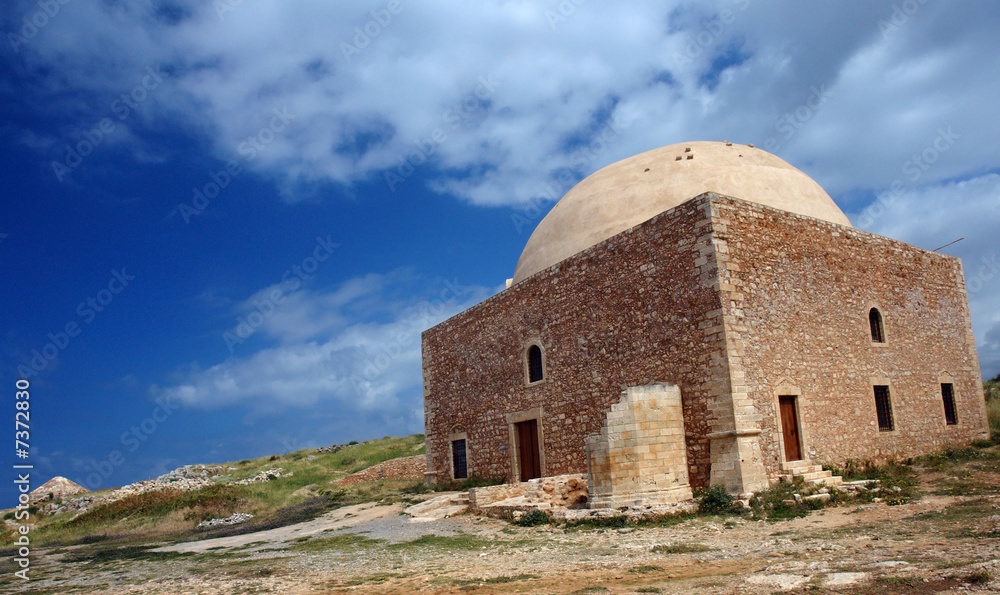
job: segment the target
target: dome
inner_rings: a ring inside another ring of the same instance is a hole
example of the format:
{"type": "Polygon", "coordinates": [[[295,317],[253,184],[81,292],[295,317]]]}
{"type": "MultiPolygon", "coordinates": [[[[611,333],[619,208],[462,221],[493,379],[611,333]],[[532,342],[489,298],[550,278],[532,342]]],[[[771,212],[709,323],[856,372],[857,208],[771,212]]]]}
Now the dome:
{"type": "Polygon", "coordinates": [[[569,257],[708,191],[730,196],[849,227],[849,220],[821,186],[804,173],[778,157],[760,149],[732,143],[702,141],[670,145],[639,154],[610,165],[589,176],[568,191],[539,224],[529,239],[519,259],[513,279],[516,283],[569,257]]]}

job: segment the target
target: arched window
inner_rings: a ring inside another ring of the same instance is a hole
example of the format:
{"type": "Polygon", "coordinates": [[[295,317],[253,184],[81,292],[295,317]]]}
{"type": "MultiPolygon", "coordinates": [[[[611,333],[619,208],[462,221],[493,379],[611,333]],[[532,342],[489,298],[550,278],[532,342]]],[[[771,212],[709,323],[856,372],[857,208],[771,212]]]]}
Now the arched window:
{"type": "Polygon", "coordinates": [[[540,347],[537,345],[531,345],[528,349],[527,355],[528,365],[528,380],[532,383],[542,380],[544,376],[542,354],[540,347]]]}
{"type": "Polygon", "coordinates": [[[871,308],[869,315],[870,328],[872,341],[878,343],[884,343],[885,339],[882,316],[877,308],[871,308]]]}

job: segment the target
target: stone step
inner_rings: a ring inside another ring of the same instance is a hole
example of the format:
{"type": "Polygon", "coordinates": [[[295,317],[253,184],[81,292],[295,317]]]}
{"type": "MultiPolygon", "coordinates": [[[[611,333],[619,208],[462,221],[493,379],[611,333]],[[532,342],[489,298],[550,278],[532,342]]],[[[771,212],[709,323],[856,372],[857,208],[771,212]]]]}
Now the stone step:
{"type": "Polygon", "coordinates": [[[840,485],[843,481],[841,476],[834,476],[832,474],[828,477],[821,478],[808,482],[815,485],[823,485],[832,487],[833,486],[840,485]]]}
{"type": "Polygon", "coordinates": [[[816,472],[822,470],[822,465],[817,465],[810,463],[784,469],[788,473],[795,475],[802,475],[808,473],[816,472]]]}
{"type": "Polygon", "coordinates": [[[812,465],[811,461],[807,460],[800,460],[796,461],[788,461],[782,463],[782,469],[787,471],[791,471],[795,469],[812,465]]]}
{"type": "Polygon", "coordinates": [[[832,471],[819,470],[802,473],[797,473],[793,475],[801,477],[808,482],[819,479],[824,479],[832,476],[832,471]]]}

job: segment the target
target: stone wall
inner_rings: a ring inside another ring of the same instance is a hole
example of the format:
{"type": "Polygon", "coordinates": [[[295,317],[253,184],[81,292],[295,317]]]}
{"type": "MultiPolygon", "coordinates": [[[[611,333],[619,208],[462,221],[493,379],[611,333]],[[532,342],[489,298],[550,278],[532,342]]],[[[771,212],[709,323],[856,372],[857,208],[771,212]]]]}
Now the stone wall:
{"type": "Polygon", "coordinates": [[[451,480],[450,439],[466,438],[469,475],[520,481],[512,423],[538,418],[543,476],[586,472],[585,437],[599,433],[609,411],[626,387],[662,383],[678,385],[683,395],[684,429],[691,487],[720,483],[732,491],[754,491],[779,475],[784,454],[778,407],[779,395],[796,395],[803,456],[819,463],[841,463],[846,459],[909,457],[986,435],[985,410],[960,261],[864,232],[708,192],[539,273],[425,332],[422,344],[428,479],[451,480]],[[878,432],[872,384],[889,384],[896,426],[893,432],[878,432]],[[526,352],[531,343],[542,347],[545,379],[529,384],[526,375],[526,352]],[[942,381],[954,384],[959,424],[946,427],[940,389],[942,381]],[[883,312],[886,343],[872,343],[867,318],[871,306],[883,312]]]}
{"type": "Polygon", "coordinates": [[[842,464],[845,460],[903,458],[963,444],[988,434],[985,408],[961,265],[957,258],[925,250],[895,240],[721,196],[714,200],[713,226],[727,247],[723,301],[728,332],[728,356],[733,376],[738,377],[751,405],[745,411],[760,428],[765,467],[773,478],[783,458],[778,395],[797,395],[804,457],[821,464],[842,464]],[[878,431],[873,384],[889,384],[895,428],[891,433],[878,431]],[[943,381],[954,385],[958,425],[946,426],[940,386],[943,381]],[[868,314],[872,307],[878,308],[883,318],[885,343],[872,342],[868,314]]]}
{"type": "Polygon", "coordinates": [[[612,406],[606,417],[607,421],[599,434],[587,438],[589,503],[589,508],[615,508],[627,506],[662,504],[689,499],[693,496],[688,481],[688,462],[684,437],[682,403],[680,389],[671,385],[653,385],[641,387],[630,387],[623,394],[619,403],[612,406]]]}
{"type": "Polygon", "coordinates": [[[707,203],[691,201],[602,243],[513,286],[423,333],[423,371],[429,480],[451,480],[450,436],[467,435],[468,473],[482,477],[506,477],[509,482],[520,481],[519,470],[513,465],[511,421],[534,415],[539,420],[544,476],[587,472],[584,437],[600,432],[607,412],[627,387],[661,382],[679,385],[684,395],[684,416],[691,484],[706,485],[710,468],[708,435],[713,431],[709,404],[728,391],[728,376],[706,377],[710,365],[725,370],[720,297],[713,287],[713,263],[704,255],[712,250],[707,203]],[[533,341],[544,350],[545,379],[530,385],[526,377],[526,351],[533,341]]]}
{"type": "Polygon", "coordinates": [[[569,474],[535,479],[524,482],[475,488],[469,489],[469,501],[471,509],[480,511],[489,506],[514,499],[523,499],[524,503],[535,505],[540,504],[561,507],[571,507],[585,505],[588,500],[588,482],[583,474],[569,474]]]}
{"type": "Polygon", "coordinates": [[[389,479],[423,479],[426,468],[426,460],[425,455],[408,456],[387,460],[342,478],[336,482],[338,486],[347,486],[389,479]]]}

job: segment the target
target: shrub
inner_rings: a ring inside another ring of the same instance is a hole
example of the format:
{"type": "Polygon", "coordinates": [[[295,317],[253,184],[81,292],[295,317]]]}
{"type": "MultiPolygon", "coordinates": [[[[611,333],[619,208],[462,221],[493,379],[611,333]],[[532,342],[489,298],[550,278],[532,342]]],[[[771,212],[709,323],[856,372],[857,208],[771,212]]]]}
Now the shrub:
{"type": "Polygon", "coordinates": [[[519,526],[526,527],[530,527],[547,524],[550,522],[550,517],[544,512],[540,510],[532,510],[522,515],[516,522],[519,526]]]}
{"type": "Polygon", "coordinates": [[[699,507],[699,512],[709,514],[719,514],[732,512],[734,500],[733,496],[728,493],[722,485],[715,484],[710,486],[707,490],[703,488],[699,489],[695,496],[702,498],[699,507]]]}

